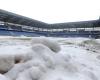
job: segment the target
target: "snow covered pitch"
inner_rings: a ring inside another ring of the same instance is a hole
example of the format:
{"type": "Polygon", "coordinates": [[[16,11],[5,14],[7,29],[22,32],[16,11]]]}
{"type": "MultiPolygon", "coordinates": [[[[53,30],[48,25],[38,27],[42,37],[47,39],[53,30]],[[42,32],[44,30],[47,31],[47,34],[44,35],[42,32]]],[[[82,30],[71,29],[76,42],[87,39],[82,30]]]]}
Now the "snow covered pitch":
{"type": "Polygon", "coordinates": [[[79,38],[57,38],[47,37],[49,38],[41,37],[34,38],[20,37],[0,37],[0,80],[100,80],[100,40],[98,39],[79,38]]]}

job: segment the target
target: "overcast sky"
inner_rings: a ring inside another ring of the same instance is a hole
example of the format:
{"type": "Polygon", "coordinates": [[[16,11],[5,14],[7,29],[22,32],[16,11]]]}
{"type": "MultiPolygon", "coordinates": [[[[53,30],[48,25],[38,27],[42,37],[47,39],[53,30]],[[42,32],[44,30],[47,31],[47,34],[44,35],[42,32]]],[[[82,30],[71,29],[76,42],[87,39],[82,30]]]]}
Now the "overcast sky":
{"type": "Polygon", "coordinates": [[[38,20],[48,23],[58,23],[67,22],[80,21],[91,20],[98,19],[100,15],[100,0],[0,0],[0,9],[2,9],[15,13],[25,16],[38,20]]]}

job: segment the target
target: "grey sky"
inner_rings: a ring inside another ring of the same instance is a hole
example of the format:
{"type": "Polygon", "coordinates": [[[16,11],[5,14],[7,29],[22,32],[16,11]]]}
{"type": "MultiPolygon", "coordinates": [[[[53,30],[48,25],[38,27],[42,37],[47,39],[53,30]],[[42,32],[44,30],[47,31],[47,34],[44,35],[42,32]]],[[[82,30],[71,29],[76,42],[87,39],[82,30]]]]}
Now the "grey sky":
{"type": "Polygon", "coordinates": [[[67,22],[79,21],[90,20],[98,19],[100,15],[100,1],[98,0],[0,0],[0,8],[5,10],[9,11],[25,16],[38,20],[49,23],[67,22]]]}

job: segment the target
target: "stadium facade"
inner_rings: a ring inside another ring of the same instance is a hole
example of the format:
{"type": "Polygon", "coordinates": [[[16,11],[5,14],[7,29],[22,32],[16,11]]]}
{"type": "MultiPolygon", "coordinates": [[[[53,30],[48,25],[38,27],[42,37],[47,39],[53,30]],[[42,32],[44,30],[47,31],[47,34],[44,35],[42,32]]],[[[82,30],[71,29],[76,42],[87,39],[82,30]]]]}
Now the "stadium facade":
{"type": "Polygon", "coordinates": [[[74,22],[62,23],[50,24],[39,21],[29,18],[16,14],[6,11],[2,10],[0,10],[0,35],[7,36],[20,36],[22,35],[35,37],[33,36],[41,36],[56,37],[85,37],[96,38],[100,38],[100,19],[96,20],[86,21],[74,22]]]}

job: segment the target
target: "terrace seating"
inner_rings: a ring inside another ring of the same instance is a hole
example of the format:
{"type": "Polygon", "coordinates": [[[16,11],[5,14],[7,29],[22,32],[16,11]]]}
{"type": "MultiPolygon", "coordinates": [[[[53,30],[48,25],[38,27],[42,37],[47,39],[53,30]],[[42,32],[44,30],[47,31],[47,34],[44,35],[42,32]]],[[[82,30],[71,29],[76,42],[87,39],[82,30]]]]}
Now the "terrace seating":
{"type": "Polygon", "coordinates": [[[0,36],[23,36],[34,37],[41,36],[35,33],[29,32],[23,32],[19,31],[21,32],[17,31],[7,30],[1,30],[0,28],[0,36]]]}
{"type": "Polygon", "coordinates": [[[3,30],[8,29],[8,27],[4,25],[0,25],[0,29],[5,29],[3,30]]]}
{"type": "Polygon", "coordinates": [[[23,29],[19,26],[17,26],[11,25],[13,26],[9,26],[11,30],[21,31],[23,29]]]}

